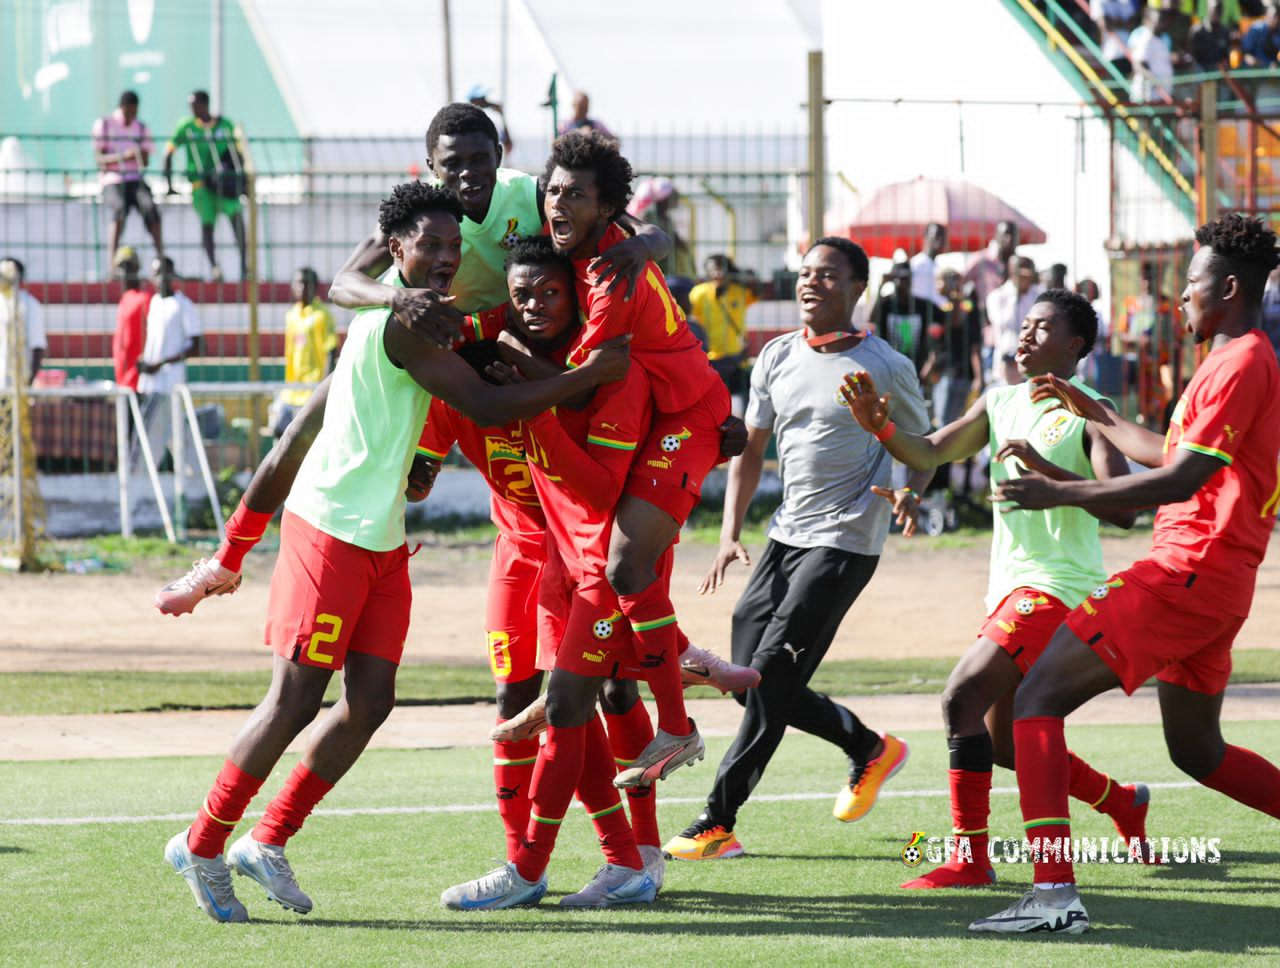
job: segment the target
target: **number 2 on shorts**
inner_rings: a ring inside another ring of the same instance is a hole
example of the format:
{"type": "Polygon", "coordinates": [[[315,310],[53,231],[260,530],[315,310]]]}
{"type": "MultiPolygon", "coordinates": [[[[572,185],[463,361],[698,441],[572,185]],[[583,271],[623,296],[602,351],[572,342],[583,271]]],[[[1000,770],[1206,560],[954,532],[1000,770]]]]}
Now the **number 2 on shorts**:
{"type": "Polygon", "coordinates": [[[331,665],[334,660],[334,654],[321,650],[321,646],[335,642],[340,637],[343,621],[340,616],[324,613],[316,615],[316,625],[327,624],[331,627],[326,631],[316,631],[312,636],[307,648],[306,655],[309,660],[325,665],[331,665]]]}

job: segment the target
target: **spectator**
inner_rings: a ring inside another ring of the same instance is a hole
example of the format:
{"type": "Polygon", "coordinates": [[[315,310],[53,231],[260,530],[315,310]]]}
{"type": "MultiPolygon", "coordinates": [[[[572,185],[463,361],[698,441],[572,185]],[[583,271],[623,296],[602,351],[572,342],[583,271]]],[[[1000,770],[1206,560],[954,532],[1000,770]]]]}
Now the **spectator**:
{"type": "Polygon", "coordinates": [[[1172,100],[1172,88],[1174,73],[1171,47],[1168,28],[1169,20],[1168,11],[1148,6],[1144,13],[1142,24],[1130,34],[1129,46],[1133,69],[1131,89],[1131,100],[1136,103],[1166,102],[1172,100]]]}
{"type": "Polygon", "coordinates": [[[1280,356],[1280,268],[1276,268],[1269,274],[1264,292],[1261,310],[1260,327],[1268,337],[1279,358],[1280,356]]]}
{"type": "Polygon", "coordinates": [[[600,121],[589,116],[590,102],[588,94],[582,91],[577,91],[572,99],[573,115],[561,123],[558,133],[562,135],[570,131],[582,129],[596,130],[605,136],[616,141],[620,140],[600,121]]]}
{"type": "Polygon", "coordinates": [[[210,115],[209,94],[197,89],[190,97],[191,116],[180,123],[166,148],[164,171],[168,194],[177,195],[172,183],[172,156],[179,147],[185,149],[186,175],[192,186],[192,203],[201,223],[202,243],[209,262],[211,279],[221,282],[223,275],[217,263],[214,242],[214,233],[218,214],[225,214],[229,219],[239,251],[242,279],[246,271],[246,244],[240,197],[244,191],[244,173],[242,157],[234,125],[226,117],[210,115]]]}
{"type": "Polygon", "coordinates": [[[937,286],[942,317],[929,328],[929,374],[934,382],[933,399],[933,419],[935,427],[942,427],[959,418],[963,413],[967,402],[980,394],[983,386],[980,354],[982,335],[982,313],[973,296],[966,292],[961,274],[948,268],[941,273],[937,286]]]}
{"type": "Polygon", "coordinates": [[[1019,240],[1019,231],[1016,222],[1005,220],[997,224],[994,237],[985,249],[973,255],[967,265],[963,281],[974,284],[976,298],[980,306],[984,306],[990,293],[1007,279],[1009,259],[1016,253],[1019,240]]]}
{"type": "Polygon", "coordinates": [[[749,388],[747,371],[746,310],[756,299],[755,286],[741,275],[731,260],[725,254],[714,254],[707,259],[704,267],[708,280],[693,287],[689,295],[690,307],[702,326],[707,337],[708,357],[712,366],[725,384],[731,397],[733,416],[742,417],[745,412],[746,397],[749,388]]]}
{"type": "Polygon", "coordinates": [[[918,298],[931,301],[941,307],[943,299],[936,280],[936,257],[945,250],[947,242],[947,228],[940,223],[930,222],[925,231],[923,250],[911,258],[910,267],[912,278],[912,294],[918,298]]]}
{"type": "Polygon", "coordinates": [[[696,265],[688,243],[679,235],[671,213],[680,201],[680,195],[670,178],[663,177],[647,178],[638,184],[634,195],[626,210],[629,214],[661,229],[672,241],[671,251],[667,257],[658,263],[668,280],[678,277],[692,279],[696,274],[696,265]]]}
{"type": "Polygon", "coordinates": [[[132,208],[137,210],[153,240],[157,256],[164,256],[160,213],[143,175],[154,149],[149,127],[138,118],[139,97],[134,91],[126,90],[120,95],[116,111],[95,121],[92,132],[96,162],[99,168],[104,204],[111,217],[108,233],[108,263],[114,267],[120,238],[127,215],[132,208]]]}
{"type": "Polygon", "coordinates": [[[1138,0],[1090,0],[1090,17],[1098,26],[1103,59],[1111,63],[1122,76],[1129,77],[1133,71],[1129,53],[1129,36],[1138,16],[1139,6],[1138,0]]]}
{"type": "Polygon", "coordinates": [[[146,322],[153,293],[143,289],[140,273],[140,263],[135,250],[129,246],[122,246],[117,250],[114,265],[122,278],[123,290],[117,309],[116,327],[112,339],[112,352],[116,384],[137,391],[139,382],[138,363],[145,345],[146,322]]]}
{"type": "Polygon", "coordinates": [[[142,406],[143,425],[155,459],[160,462],[170,439],[171,394],[177,387],[186,383],[186,359],[196,355],[199,349],[202,326],[193,302],[174,286],[176,275],[172,260],[166,256],[155,260],[152,267],[154,292],[148,307],[142,356],[137,363],[139,392],[143,395],[142,406]]]}
{"type": "Polygon", "coordinates": [[[10,334],[16,330],[15,321],[24,323],[25,347],[29,354],[25,361],[27,373],[23,374],[28,385],[33,382],[41,367],[47,348],[47,343],[43,320],[43,308],[37,299],[25,289],[25,265],[15,257],[5,257],[0,263],[0,387],[11,387],[10,361],[11,351],[9,344],[10,334]]]}
{"type": "Polygon", "coordinates": [[[997,385],[1014,385],[1024,381],[1014,361],[1022,323],[1043,289],[1037,283],[1036,267],[1032,259],[1022,256],[1013,256],[1010,260],[1007,280],[989,295],[987,302],[986,313],[994,341],[994,355],[990,383],[997,385]]]}
{"type": "Polygon", "coordinates": [[[513,150],[514,145],[509,133],[502,105],[489,99],[490,89],[482,85],[476,84],[468,91],[467,98],[468,102],[484,111],[492,116],[497,129],[504,154],[509,156],[513,150]]]}
{"type": "Polygon", "coordinates": [[[911,360],[918,377],[927,379],[926,364],[929,355],[927,337],[928,327],[941,320],[942,312],[931,300],[923,300],[913,295],[912,274],[910,264],[905,261],[894,263],[889,274],[894,287],[890,294],[882,298],[872,314],[876,333],[894,349],[911,360]]]}
{"type": "Polygon", "coordinates": [[[1118,328],[1130,368],[1136,372],[1140,420],[1148,426],[1163,432],[1165,412],[1173,397],[1173,377],[1172,356],[1174,349],[1173,302],[1160,288],[1160,268],[1155,262],[1144,262],[1140,268],[1138,294],[1125,298],[1123,317],[1118,328]]]}
{"type": "Polygon", "coordinates": [[[1223,70],[1228,68],[1234,33],[1224,22],[1224,8],[1222,0],[1209,0],[1206,17],[1191,30],[1189,38],[1189,51],[1197,71],[1204,72],[1223,70]]]}
{"type": "MultiPolygon", "coordinates": [[[[284,339],[285,377],[286,383],[319,383],[332,369],[336,361],[338,345],[334,320],[330,310],[317,296],[318,278],[314,268],[305,267],[298,269],[292,283],[294,302],[286,314],[284,339]]],[[[284,389],[273,402],[269,423],[276,438],[280,438],[298,411],[311,396],[311,389],[284,389]]]]}
{"type": "Polygon", "coordinates": [[[1068,269],[1064,263],[1054,263],[1041,272],[1039,281],[1043,289],[1066,289],[1068,269]]]}
{"type": "Polygon", "coordinates": [[[1253,24],[1245,34],[1242,41],[1242,56],[1245,67],[1260,68],[1272,68],[1276,66],[1277,57],[1280,52],[1280,4],[1268,3],[1262,20],[1253,24]]]}

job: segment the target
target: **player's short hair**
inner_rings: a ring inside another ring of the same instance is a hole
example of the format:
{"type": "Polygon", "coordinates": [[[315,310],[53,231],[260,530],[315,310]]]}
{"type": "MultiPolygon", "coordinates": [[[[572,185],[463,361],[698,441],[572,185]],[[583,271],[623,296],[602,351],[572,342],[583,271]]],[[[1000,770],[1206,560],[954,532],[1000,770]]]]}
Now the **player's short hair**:
{"type": "Polygon", "coordinates": [[[1070,333],[1080,338],[1083,344],[1078,354],[1078,358],[1083,359],[1093,348],[1097,339],[1098,327],[1098,319],[1096,311],[1085,297],[1069,289],[1047,289],[1037,297],[1035,303],[1050,303],[1065,317],[1070,333]]]}
{"type": "Polygon", "coordinates": [[[1249,296],[1255,301],[1261,298],[1269,274],[1278,264],[1276,248],[1277,235],[1260,220],[1235,213],[1227,213],[1197,229],[1195,237],[1198,244],[1211,247],[1213,254],[1211,262],[1216,270],[1236,275],[1249,296]]]}
{"type": "Polygon", "coordinates": [[[121,93],[118,104],[121,106],[128,104],[136,106],[139,104],[139,98],[137,93],[132,90],[126,90],[121,93]]]}
{"type": "Polygon", "coordinates": [[[151,269],[152,273],[159,272],[164,272],[172,274],[176,274],[176,268],[173,259],[168,256],[157,256],[153,261],[151,269]]]}
{"type": "Polygon", "coordinates": [[[623,213],[631,196],[632,168],[629,162],[620,152],[617,141],[595,130],[579,129],[563,134],[554,141],[541,181],[544,191],[554,169],[558,167],[568,170],[589,170],[594,172],[598,196],[601,202],[613,209],[616,215],[623,213]]]}
{"type": "Polygon", "coordinates": [[[304,266],[297,269],[297,273],[301,275],[305,284],[318,285],[318,275],[315,269],[309,266],[304,266]]]}
{"type": "Polygon", "coordinates": [[[819,246],[827,246],[838,250],[845,256],[850,266],[853,279],[857,281],[866,282],[869,278],[869,259],[861,246],[848,239],[832,236],[825,236],[818,239],[810,246],[810,250],[819,246]]]}
{"type": "Polygon", "coordinates": [[[11,263],[15,266],[18,276],[18,282],[21,283],[25,281],[25,266],[23,262],[14,256],[5,256],[0,259],[0,263],[7,262],[11,263]]]}
{"type": "Polygon", "coordinates": [[[549,236],[541,235],[519,237],[507,252],[504,263],[504,268],[509,271],[513,266],[537,266],[558,268],[572,277],[574,273],[573,263],[569,256],[556,251],[549,236]]]}
{"type": "Polygon", "coordinates": [[[456,194],[446,188],[415,181],[395,186],[390,197],[381,202],[379,210],[379,227],[383,235],[389,238],[394,236],[401,237],[415,226],[422,215],[434,212],[449,214],[460,222],[463,214],[461,204],[456,194]]]}
{"type": "Polygon", "coordinates": [[[455,102],[446,105],[435,113],[424,136],[429,159],[441,136],[455,136],[472,133],[480,133],[489,137],[497,150],[501,150],[500,138],[495,124],[486,112],[477,106],[464,102],[455,102]]]}
{"type": "Polygon", "coordinates": [[[195,89],[189,97],[189,101],[202,101],[206,103],[210,102],[210,96],[207,91],[200,89],[195,89]]]}

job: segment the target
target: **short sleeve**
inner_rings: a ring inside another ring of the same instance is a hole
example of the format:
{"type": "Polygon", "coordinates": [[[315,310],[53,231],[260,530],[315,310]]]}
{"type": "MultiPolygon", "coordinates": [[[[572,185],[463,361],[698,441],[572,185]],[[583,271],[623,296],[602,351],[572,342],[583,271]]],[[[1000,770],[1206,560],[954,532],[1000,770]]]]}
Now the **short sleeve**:
{"type": "Polygon", "coordinates": [[[202,323],[194,303],[188,298],[184,298],[182,302],[182,320],[183,332],[187,339],[197,338],[203,335],[202,323]]]}
{"type": "Polygon", "coordinates": [[[154,143],[149,128],[146,124],[139,121],[139,125],[141,130],[140,146],[142,150],[149,154],[154,153],[154,143]]]}
{"type": "Polygon", "coordinates": [[[333,351],[337,346],[336,324],[333,316],[327,307],[321,309],[322,317],[322,325],[321,348],[326,353],[333,351]]]}
{"type": "Polygon", "coordinates": [[[106,144],[106,123],[105,119],[100,117],[94,121],[91,134],[94,141],[95,150],[105,150],[106,144]]]}
{"type": "Polygon", "coordinates": [[[776,413],[770,392],[770,370],[775,353],[763,353],[751,371],[749,399],[744,422],[751,428],[772,430],[775,423],[776,413]]]}
{"type": "Polygon", "coordinates": [[[907,431],[914,434],[924,434],[929,432],[930,424],[925,403],[920,388],[919,379],[912,363],[907,358],[895,353],[892,364],[893,368],[892,395],[890,401],[890,416],[893,421],[907,431]]]}
{"type": "Polygon", "coordinates": [[[1218,458],[1228,465],[1232,463],[1251,426],[1263,415],[1260,411],[1268,398],[1268,367],[1249,365],[1249,357],[1236,356],[1234,365],[1219,365],[1186,401],[1182,414],[1174,413],[1174,423],[1181,423],[1181,434],[1177,442],[1177,448],[1218,458]]]}
{"type": "Polygon", "coordinates": [[[458,436],[452,409],[441,399],[433,397],[417,448],[418,453],[433,460],[444,461],[458,436]]]}
{"type": "Polygon", "coordinates": [[[651,390],[649,381],[642,367],[632,366],[621,381],[603,386],[596,391],[602,399],[599,406],[592,415],[587,434],[587,444],[614,450],[634,452],[648,432],[649,424],[651,390]]]}

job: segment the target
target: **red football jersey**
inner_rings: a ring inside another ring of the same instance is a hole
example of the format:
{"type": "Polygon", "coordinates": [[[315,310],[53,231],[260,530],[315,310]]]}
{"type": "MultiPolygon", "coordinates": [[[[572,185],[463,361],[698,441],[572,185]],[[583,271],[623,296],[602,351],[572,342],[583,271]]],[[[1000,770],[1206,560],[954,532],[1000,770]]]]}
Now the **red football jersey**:
{"type": "Polygon", "coordinates": [[[1275,524],[1280,488],[1280,369],[1269,341],[1260,330],[1254,330],[1211,352],[1196,372],[1174,410],[1164,446],[1164,464],[1172,463],[1179,448],[1222,459],[1224,467],[1187,501],[1161,507],[1154,526],[1152,558],[1165,566],[1196,573],[1198,581],[1212,581],[1213,602],[1226,614],[1248,615],[1259,565],[1263,559],[1275,524]]]}
{"type": "Polygon", "coordinates": [[[531,420],[525,438],[531,476],[545,516],[547,530],[570,577],[579,582],[590,575],[605,576],[614,508],[628,475],[639,444],[648,433],[651,411],[651,389],[644,369],[632,365],[624,379],[598,387],[590,404],[579,412],[565,406],[531,420]],[[574,490],[585,481],[591,489],[589,498],[574,490]]]}
{"type": "MultiPolygon", "coordinates": [[[[624,301],[625,286],[620,286],[610,295],[606,291],[612,278],[602,282],[589,269],[591,259],[574,261],[577,297],[585,323],[568,356],[569,366],[582,365],[590,352],[606,340],[628,333],[634,335],[630,348],[633,360],[646,370],[651,382],[655,409],[664,413],[679,413],[700,400],[719,379],[711,367],[700,343],[689,328],[682,310],[671,294],[661,271],[652,261],[648,263],[631,299],[624,301]]],[[[611,224],[599,244],[597,251],[602,252],[628,236],[615,224],[611,224]]]]}
{"type": "Polygon", "coordinates": [[[506,328],[508,305],[504,305],[475,314],[468,314],[465,318],[461,335],[454,343],[455,346],[463,344],[497,339],[498,335],[506,328]]]}
{"type": "Polygon", "coordinates": [[[521,425],[517,422],[503,427],[481,427],[438,398],[432,398],[417,452],[436,460],[443,460],[455,441],[464,455],[483,475],[491,489],[491,517],[495,525],[528,557],[541,558],[545,541],[546,521],[531,480],[521,425]]]}

